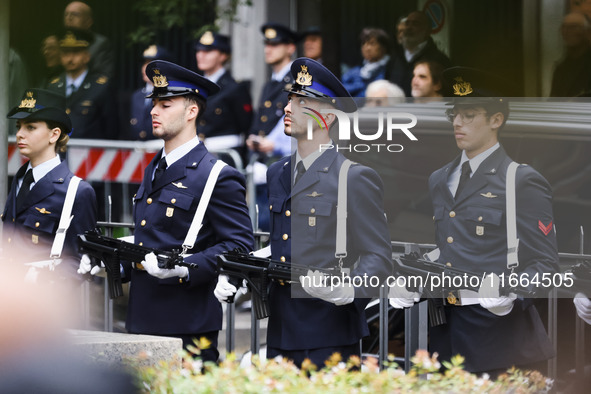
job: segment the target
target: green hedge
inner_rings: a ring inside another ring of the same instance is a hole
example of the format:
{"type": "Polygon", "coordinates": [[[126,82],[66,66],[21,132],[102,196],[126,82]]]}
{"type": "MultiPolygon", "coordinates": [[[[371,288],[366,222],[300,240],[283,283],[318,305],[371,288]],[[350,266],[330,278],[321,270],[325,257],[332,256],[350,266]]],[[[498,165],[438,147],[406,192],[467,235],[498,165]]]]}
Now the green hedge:
{"type": "Polygon", "coordinates": [[[512,368],[493,381],[486,376],[477,376],[462,369],[463,358],[459,355],[444,365],[445,371],[441,373],[437,355],[430,356],[427,351],[418,351],[412,360],[414,364],[410,372],[405,375],[404,370],[391,361],[385,369],[379,372],[376,358],[370,358],[364,361],[362,366],[359,358],[352,358],[345,364],[337,353],[319,370],[312,364],[303,365],[301,370],[286,360],[260,360],[255,357],[251,366],[245,368],[240,366],[234,355],[229,355],[226,360],[217,365],[210,363],[202,364],[200,360],[195,360],[187,354],[183,354],[182,366],[163,362],[156,367],[133,367],[137,375],[139,388],[142,392],[159,393],[259,393],[267,392],[294,393],[397,393],[415,392],[444,393],[533,393],[548,392],[552,382],[536,371],[522,371],[512,368]]]}

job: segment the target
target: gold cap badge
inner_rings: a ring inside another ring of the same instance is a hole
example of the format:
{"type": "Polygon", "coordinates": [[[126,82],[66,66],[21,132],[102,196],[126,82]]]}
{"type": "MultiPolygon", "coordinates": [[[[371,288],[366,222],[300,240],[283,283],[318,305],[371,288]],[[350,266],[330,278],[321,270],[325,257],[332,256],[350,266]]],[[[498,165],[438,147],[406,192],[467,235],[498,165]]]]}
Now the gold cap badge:
{"type": "Polygon", "coordinates": [[[148,58],[155,57],[157,54],[157,46],[155,45],[151,45],[143,52],[143,56],[148,58]]]}
{"type": "Polygon", "coordinates": [[[269,28],[265,30],[265,38],[268,39],[273,39],[277,37],[277,33],[275,29],[271,28],[269,28]]]}
{"type": "Polygon", "coordinates": [[[60,41],[60,45],[61,47],[72,48],[82,48],[87,47],[89,46],[89,42],[85,40],[78,40],[75,35],[71,32],[67,32],[64,38],[60,41]]]}
{"type": "Polygon", "coordinates": [[[303,65],[301,65],[301,70],[298,74],[296,79],[296,83],[302,86],[311,86],[312,84],[312,76],[309,74],[307,70],[307,66],[303,65]]]}
{"type": "Polygon", "coordinates": [[[463,81],[462,77],[458,77],[454,79],[456,82],[453,86],[454,91],[454,95],[461,96],[465,96],[470,94],[474,91],[473,90],[470,83],[468,82],[463,81]]]}
{"type": "Polygon", "coordinates": [[[205,45],[207,46],[212,45],[215,40],[215,39],[211,31],[206,31],[200,39],[200,44],[205,45]]]}
{"type": "Polygon", "coordinates": [[[159,69],[153,69],[154,73],[153,80],[154,86],[159,88],[162,87],[167,87],[168,85],[167,78],[163,75],[161,75],[159,69]]]}
{"type": "Polygon", "coordinates": [[[33,98],[33,92],[27,90],[26,94],[26,98],[22,100],[19,106],[19,108],[35,108],[36,101],[37,100],[33,98]]]}

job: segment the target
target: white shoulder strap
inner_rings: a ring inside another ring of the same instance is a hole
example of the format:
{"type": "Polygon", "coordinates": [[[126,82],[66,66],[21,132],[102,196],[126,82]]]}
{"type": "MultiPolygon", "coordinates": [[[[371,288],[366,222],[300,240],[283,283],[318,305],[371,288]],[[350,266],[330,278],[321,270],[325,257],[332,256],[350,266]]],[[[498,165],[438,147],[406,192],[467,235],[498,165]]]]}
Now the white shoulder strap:
{"type": "Polygon", "coordinates": [[[346,243],[347,223],[347,185],[348,171],[353,162],[347,159],[342,164],[339,172],[338,185],[337,210],[336,244],[335,257],[342,260],[343,258],[347,257],[346,243]]]}
{"type": "Polygon", "coordinates": [[[212,193],[218,178],[221,171],[227,164],[221,160],[217,160],[210,173],[207,180],[192,222],[182,246],[184,255],[188,250],[193,248],[199,233],[212,193]]]}
{"type": "Polygon", "coordinates": [[[507,269],[513,269],[519,266],[518,253],[519,239],[517,238],[516,219],[516,171],[519,165],[517,162],[511,162],[507,169],[506,180],[506,216],[507,238],[507,269]]]}
{"type": "Polygon", "coordinates": [[[50,253],[50,259],[56,259],[60,258],[64,246],[67,229],[69,228],[72,218],[71,214],[77,191],[81,178],[73,176],[70,181],[67,191],[58,227],[50,253]]]}

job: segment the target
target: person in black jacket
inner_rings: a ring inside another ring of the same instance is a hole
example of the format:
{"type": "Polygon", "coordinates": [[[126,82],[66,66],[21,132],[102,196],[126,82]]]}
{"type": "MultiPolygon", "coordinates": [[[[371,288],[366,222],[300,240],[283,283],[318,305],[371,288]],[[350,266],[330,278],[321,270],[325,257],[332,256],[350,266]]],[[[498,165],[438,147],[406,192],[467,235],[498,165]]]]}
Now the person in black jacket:
{"type": "Polygon", "coordinates": [[[408,97],[411,97],[411,83],[413,76],[413,71],[415,66],[418,62],[427,60],[436,62],[442,65],[444,69],[451,67],[451,62],[447,55],[438,49],[430,34],[430,22],[426,14],[420,11],[414,11],[407,16],[404,22],[404,28],[402,32],[402,46],[397,48],[391,61],[391,66],[388,74],[390,80],[403,89],[408,97]]]}
{"type": "Polygon", "coordinates": [[[60,38],[61,60],[65,71],[48,84],[47,89],[66,96],[66,111],[70,117],[73,127],[71,138],[102,139],[114,139],[118,138],[116,107],[111,88],[110,78],[106,74],[93,72],[89,68],[90,57],[89,46],[92,41],[92,36],[87,31],[70,29],[60,38]]]}
{"type": "Polygon", "coordinates": [[[589,34],[591,31],[591,23],[586,15],[578,12],[574,12],[566,15],[563,19],[561,29],[561,33],[565,49],[564,57],[557,63],[553,74],[550,97],[573,97],[588,93],[591,89],[591,43],[589,39],[589,34]]]}
{"type": "Polygon", "coordinates": [[[231,75],[224,67],[231,55],[231,47],[229,37],[224,35],[207,31],[200,38],[195,45],[197,66],[203,73],[204,77],[220,86],[220,92],[209,99],[207,107],[198,123],[197,131],[200,138],[210,150],[229,149],[241,149],[244,145],[244,137],[250,126],[252,119],[252,103],[247,83],[237,83],[231,75]]]}
{"type": "Polygon", "coordinates": [[[271,67],[272,72],[271,79],[265,83],[261,92],[259,103],[246,143],[250,153],[258,155],[258,161],[253,163],[254,181],[256,185],[256,201],[259,207],[259,228],[264,231],[269,230],[269,211],[263,207],[268,207],[266,177],[266,172],[269,164],[281,157],[290,153],[292,146],[290,138],[283,134],[283,124],[284,108],[287,103],[287,94],[285,90],[293,81],[290,73],[291,59],[296,50],[297,33],[285,26],[275,23],[267,23],[260,27],[264,38],[265,63],[271,67]]]}

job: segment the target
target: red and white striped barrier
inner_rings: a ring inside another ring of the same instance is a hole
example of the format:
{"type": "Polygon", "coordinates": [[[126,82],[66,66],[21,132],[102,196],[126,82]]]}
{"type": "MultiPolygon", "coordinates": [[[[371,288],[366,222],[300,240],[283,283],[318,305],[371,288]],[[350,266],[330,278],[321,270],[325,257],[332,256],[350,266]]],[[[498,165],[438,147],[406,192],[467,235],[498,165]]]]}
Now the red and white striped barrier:
{"type": "MultiPolygon", "coordinates": [[[[141,183],[144,170],[152,159],[163,145],[162,140],[156,140],[143,142],[71,139],[68,144],[67,159],[70,170],[76,175],[88,181],[105,181],[127,183],[141,183]]],[[[15,138],[10,136],[8,150],[8,175],[15,175],[21,165],[27,161],[26,157],[21,156],[15,144],[15,138]]]]}

